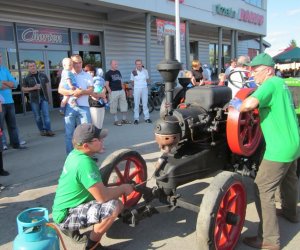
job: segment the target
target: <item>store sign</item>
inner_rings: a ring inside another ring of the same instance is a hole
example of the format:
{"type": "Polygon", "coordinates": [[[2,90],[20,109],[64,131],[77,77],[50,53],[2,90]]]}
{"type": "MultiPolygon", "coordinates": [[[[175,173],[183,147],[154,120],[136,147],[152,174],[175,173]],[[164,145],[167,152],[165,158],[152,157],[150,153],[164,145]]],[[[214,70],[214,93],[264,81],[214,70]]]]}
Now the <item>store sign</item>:
{"type": "MultiPolygon", "coordinates": [[[[176,26],[174,22],[167,21],[159,19],[156,19],[157,33],[157,43],[159,44],[163,44],[164,42],[164,36],[167,35],[174,35],[175,37],[176,31],[176,26]]],[[[185,23],[180,23],[180,40],[183,41],[185,40],[185,23]]]]}
{"type": "Polygon", "coordinates": [[[219,4],[215,6],[215,10],[217,14],[225,16],[232,18],[235,18],[236,16],[236,11],[235,11],[231,8],[227,8],[219,4]]]}
{"type": "Polygon", "coordinates": [[[241,9],[239,11],[238,19],[244,22],[246,22],[258,25],[262,25],[264,21],[264,16],[247,10],[241,9]]]}
{"type": "Polygon", "coordinates": [[[67,30],[51,28],[35,27],[23,26],[19,26],[18,25],[17,30],[18,41],[22,43],[47,44],[51,44],[68,45],[69,43],[68,34],[67,30]]]}
{"type": "Polygon", "coordinates": [[[240,8],[238,11],[238,12],[230,8],[225,7],[220,4],[214,6],[214,10],[216,14],[221,15],[232,18],[236,18],[241,21],[246,22],[257,25],[262,25],[264,22],[264,16],[260,14],[240,8]]]}

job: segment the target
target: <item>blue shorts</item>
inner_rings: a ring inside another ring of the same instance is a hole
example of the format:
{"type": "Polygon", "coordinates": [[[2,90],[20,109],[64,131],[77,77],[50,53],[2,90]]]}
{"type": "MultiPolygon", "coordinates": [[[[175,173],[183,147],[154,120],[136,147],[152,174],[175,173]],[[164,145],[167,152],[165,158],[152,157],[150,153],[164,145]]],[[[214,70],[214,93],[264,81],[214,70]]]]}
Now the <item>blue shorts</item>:
{"type": "Polygon", "coordinates": [[[68,212],[68,216],[59,224],[60,229],[68,229],[73,231],[81,228],[85,228],[100,222],[104,219],[111,216],[114,211],[115,211],[118,204],[120,200],[111,200],[105,203],[100,203],[94,200],[87,203],[82,204],[74,208],[70,208],[68,212]]]}

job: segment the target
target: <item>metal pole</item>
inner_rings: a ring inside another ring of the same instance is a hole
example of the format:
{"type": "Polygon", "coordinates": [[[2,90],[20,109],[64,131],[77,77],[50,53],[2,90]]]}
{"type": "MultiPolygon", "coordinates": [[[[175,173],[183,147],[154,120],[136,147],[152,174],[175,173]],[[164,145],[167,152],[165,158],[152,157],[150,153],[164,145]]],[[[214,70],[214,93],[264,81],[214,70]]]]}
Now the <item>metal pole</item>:
{"type": "Polygon", "coordinates": [[[218,76],[221,73],[222,63],[223,48],[222,47],[223,31],[222,27],[219,27],[218,30],[218,76]]]}
{"type": "Polygon", "coordinates": [[[180,17],[179,4],[179,0],[175,0],[175,18],[176,30],[175,28],[176,34],[176,60],[177,58],[178,62],[181,62],[181,56],[180,51],[181,47],[180,42],[180,17]]]}
{"type": "Polygon", "coordinates": [[[186,56],[186,69],[188,69],[192,66],[189,65],[191,64],[190,61],[190,46],[189,31],[189,21],[186,20],[185,23],[186,27],[185,40],[186,56]]]}
{"type": "Polygon", "coordinates": [[[146,13],[145,21],[146,31],[145,37],[146,43],[146,64],[145,66],[150,74],[151,76],[151,64],[150,66],[151,60],[151,15],[150,13],[146,13]]]}

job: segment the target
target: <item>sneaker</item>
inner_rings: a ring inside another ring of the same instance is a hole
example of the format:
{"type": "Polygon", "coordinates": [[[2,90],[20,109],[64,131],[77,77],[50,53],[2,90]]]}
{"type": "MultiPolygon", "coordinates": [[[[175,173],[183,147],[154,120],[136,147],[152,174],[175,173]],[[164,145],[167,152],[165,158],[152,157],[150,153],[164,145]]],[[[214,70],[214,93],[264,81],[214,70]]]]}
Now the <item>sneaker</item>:
{"type": "Polygon", "coordinates": [[[134,120],[134,125],[138,125],[139,123],[139,121],[138,120],[134,120]]]}
{"type": "Polygon", "coordinates": [[[51,137],[55,135],[55,133],[53,131],[49,130],[50,131],[46,131],[46,136],[51,137]]]}
{"type": "Polygon", "coordinates": [[[21,145],[15,146],[12,147],[15,149],[27,149],[27,147],[23,145],[19,144],[21,145]]]}
{"type": "Polygon", "coordinates": [[[128,120],[127,121],[126,119],[121,121],[122,123],[123,124],[131,124],[132,122],[128,120]]]}
{"type": "Polygon", "coordinates": [[[3,148],[3,150],[8,150],[8,146],[6,145],[4,145],[3,148]]]}
{"type": "Polygon", "coordinates": [[[145,123],[151,123],[153,122],[149,119],[147,119],[146,118],[145,123]]]}
{"type": "Polygon", "coordinates": [[[118,126],[122,126],[122,122],[120,121],[116,121],[115,120],[114,125],[118,126]]]}
{"type": "Polygon", "coordinates": [[[22,140],[18,143],[21,145],[24,145],[28,143],[24,140],[22,140]]]}
{"type": "Polygon", "coordinates": [[[0,185],[0,193],[4,188],[5,190],[5,186],[1,184],[0,185]]]}
{"type": "Polygon", "coordinates": [[[1,170],[0,172],[0,176],[8,176],[9,174],[9,172],[5,170],[1,170]]]}
{"type": "Polygon", "coordinates": [[[72,239],[75,243],[86,243],[88,240],[88,238],[86,234],[81,234],[79,230],[75,230],[73,231],[66,229],[61,229],[61,232],[72,239]]]}
{"type": "Polygon", "coordinates": [[[298,215],[294,216],[289,215],[285,214],[283,210],[281,209],[276,208],[276,215],[284,218],[290,222],[293,223],[298,223],[299,221],[298,215]]]}
{"type": "Polygon", "coordinates": [[[46,136],[47,134],[48,133],[44,130],[40,131],[40,133],[41,136],[46,136]]]}

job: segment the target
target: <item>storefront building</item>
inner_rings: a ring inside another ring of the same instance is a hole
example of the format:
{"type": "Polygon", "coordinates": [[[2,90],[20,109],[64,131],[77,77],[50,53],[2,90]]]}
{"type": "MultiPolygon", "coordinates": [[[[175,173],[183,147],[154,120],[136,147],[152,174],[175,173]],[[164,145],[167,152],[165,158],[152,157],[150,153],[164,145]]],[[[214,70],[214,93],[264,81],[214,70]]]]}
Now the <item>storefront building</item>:
{"type": "MultiPolygon", "coordinates": [[[[0,47],[3,57],[3,63],[7,66],[18,81],[22,81],[23,77],[27,74],[27,60],[35,60],[39,69],[47,74],[51,82],[51,90],[52,94],[51,107],[58,108],[60,98],[57,90],[60,79],[61,65],[61,60],[73,54],[78,53],[82,56],[85,64],[90,63],[97,67],[102,67],[104,71],[109,69],[111,58],[119,61],[119,69],[123,76],[124,81],[128,80],[136,58],[141,58],[149,71],[152,82],[161,81],[161,78],[155,67],[162,60],[164,51],[163,40],[165,34],[174,34],[175,30],[174,18],[175,12],[175,6],[174,1],[166,0],[127,0],[90,0],[86,1],[80,0],[61,1],[57,0],[34,0],[28,1],[12,0],[1,3],[0,14],[0,47]]],[[[233,58],[242,55],[254,56],[260,51],[264,50],[266,44],[262,39],[266,33],[266,18],[267,0],[240,0],[216,1],[180,0],[181,34],[181,63],[188,69],[193,59],[198,59],[204,64],[208,64],[217,73],[233,58]]],[[[30,106],[26,97],[19,88],[13,91],[17,114],[30,111],[30,106]]]]}

